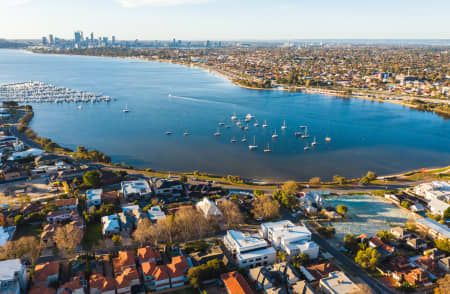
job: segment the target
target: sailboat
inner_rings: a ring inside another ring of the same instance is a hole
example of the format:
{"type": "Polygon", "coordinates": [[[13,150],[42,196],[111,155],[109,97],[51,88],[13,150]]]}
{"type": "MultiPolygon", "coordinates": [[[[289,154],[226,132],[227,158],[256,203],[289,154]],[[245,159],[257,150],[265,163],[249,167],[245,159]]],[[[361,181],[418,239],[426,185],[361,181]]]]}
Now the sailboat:
{"type": "Polygon", "coordinates": [[[314,137],[313,142],[312,141],[311,146],[313,146],[313,147],[317,144],[316,139],[316,137],[314,137]]]}
{"type": "Polygon", "coordinates": [[[123,110],[124,113],[128,113],[129,111],[127,104],[126,104],[124,109],[123,110]]]}
{"type": "Polygon", "coordinates": [[[268,142],[267,147],[268,148],[264,149],[264,150],[265,153],[269,153],[273,151],[270,149],[270,146],[268,142]]]}
{"type": "Polygon", "coordinates": [[[235,113],[231,116],[231,120],[234,121],[238,118],[237,117],[235,113]]]}
{"type": "Polygon", "coordinates": [[[255,137],[254,135],[254,138],[253,145],[250,145],[248,146],[251,151],[254,150],[255,150],[259,147],[256,145],[255,137]]]}
{"type": "Polygon", "coordinates": [[[183,135],[185,136],[189,136],[191,134],[186,130],[183,135]]]}
{"type": "Polygon", "coordinates": [[[272,139],[274,139],[278,138],[278,136],[276,132],[276,131],[275,129],[273,136],[272,134],[272,139]]]}
{"type": "Polygon", "coordinates": [[[304,148],[304,150],[309,150],[310,148],[307,144],[304,148]]]}
{"type": "Polygon", "coordinates": [[[79,105],[78,108],[80,110],[82,110],[83,106],[82,108],[82,105],[79,105]]]}
{"type": "Polygon", "coordinates": [[[214,136],[221,136],[221,134],[219,130],[219,128],[217,128],[217,132],[214,133],[214,136]]]}
{"type": "Polygon", "coordinates": [[[266,121],[265,119],[263,126],[262,124],[263,129],[264,128],[267,128],[268,126],[267,122],[266,121]]]}
{"type": "Polygon", "coordinates": [[[231,139],[231,143],[236,143],[236,139],[234,137],[231,139]]]}
{"type": "Polygon", "coordinates": [[[172,93],[171,95],[169,92],[168,97],[172,97],[172,93]]]}
{"type": "Polygon", "coordinates": [[[258,121],[257,120],[254,124],[255,127],[258,127],[259,125],[258,121]]]}
{"type": "Polygon", "coordinates": [[[245,136],[241,139],[241,142],[247,142],[247,140],[245,136]]]}
{"type": "Polygon", "coordinates": [[[223,122],[219,122],[219,126],[223,126],[225,124],[223,122]]]}
{"type": "Polygon", "coordinates": [[[170,131],[166,131],[165,134],[167,135],[171,135],[173,133],[170,131]]]}
{"type": "Polygon", "coordinates": [[[285,119],[281,128],[283,130],[287,129],[287,128],[286,124],[285,119]]]}
{"type": "Polygon", "coordinates": [[[307,126],[306,128],[305,126],[305,131],[303,135],[301,137],[304,139],[309,138],[309,136],[307,132],[308,132],[307,126]]]}

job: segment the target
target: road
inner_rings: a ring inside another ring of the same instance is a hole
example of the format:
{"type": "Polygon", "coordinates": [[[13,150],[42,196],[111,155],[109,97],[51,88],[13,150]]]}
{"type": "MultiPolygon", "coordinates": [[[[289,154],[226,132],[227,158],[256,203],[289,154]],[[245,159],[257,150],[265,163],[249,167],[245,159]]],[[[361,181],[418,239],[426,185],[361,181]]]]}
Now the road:
{"type": "Polygon", "coordinates": [[[18,131],[16,126],[10,126],[10,131],[11,135],[16,137],[20,139],[24,144],[32,148],[36,148],[40,149],[42,148],[39,144],[34,141],[30,139],[22,133],[18,131]]]}
{"type": "Polygon", "coordinates": [[[372,288],[375,292],[380,294],[389,293],[396,294],[396,292],[383,284],[376,279],[372,277],[364,270],[360,266],[355,263],[349,258],[340,252],[324,239],[316,233],[312,232],[312,240],[318,244],[323,249],[324,249],[335,257],[337,261],[338,261],[342,264],[348,269],[353,272],[353,274],[357,276],[372,288]]]}

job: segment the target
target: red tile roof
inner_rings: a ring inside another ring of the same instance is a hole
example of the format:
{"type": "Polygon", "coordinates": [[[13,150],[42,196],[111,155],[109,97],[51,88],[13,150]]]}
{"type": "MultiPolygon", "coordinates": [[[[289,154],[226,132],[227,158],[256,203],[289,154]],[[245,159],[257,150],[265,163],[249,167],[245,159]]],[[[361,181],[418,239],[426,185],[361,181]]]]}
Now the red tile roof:
{"type": "Polygon", "coordinates": [[[28,292],[28,294],[56,294],[56,290],[52,288],[49,288],[43,285],[34,285],[28,292]]]}
{"type": "Polygon", "coordinates": [[[100,290],[102,292],[112,291],[116,289],[116,280],[112,278],[108,277],[105,277],[99,274],[93,274],[95,275],[91,275],[90,282],[90,287],[91,289],[96,288],[100,290]]]}
{"type": "Polygon", "coordinates": [[[59,264],[55,262],[46,262],[48,263],[36,265],[35,267],[34,282],[37,283],[43,282],[47,282],[49,276],[51,276],[55,275],[59,273],[59,264]]]}
{"type": "Polygon", "coordinates": [[[65,293],[69,294],[76,290],[84,288],[82,283],[78,278],[77,280],[71,281],[66,283],[61,286],[60,286],[58,290],[62,290],[59,294],[65,293]]]}
{"type": "Polygon", "coordinates": [[[133,251],[119,251],[118,256],[118,257],[113,259],[113,263],[114,271],[115,273],[120,272],[122,272],[125,268],[130,267],[135,267],[135,259],[133,251]]]}
{"type": "Polygon", "coordinates": [[[187,269],[189,269],[189,265],[187,261],[185,256],[177,256],[172,258],[172,263],[167,265],[168,270],[171,277],[178,277],[183,276],[186,272],[187,269]]]}
{"type": "Polygon", "coordinates": [[[118,289],[130,286],[132,281],[138,279],[139,279],[139,275],[136,269],[137,268],[126,268],[120,275],[116,277],[117,287],[118,289]]]}
{"type": "Polygon", "coordinates": [[[230,294],[254,294],[253,290],[252,290],[247,282],[244,278],[240,273],[234,271],[234,272],[225,273],[221,275],[221,278],[225,285],[225,286],[230,294]]]}
{"type": "Polygon", "coordinates": [[[141,262],[145,262],[153,258],[154,259],[161,259],[161,255],[159,251],[155,250],[150,246],[147,246],[143,248],[139,248],[137,252],[138,257],[141,262]]]}

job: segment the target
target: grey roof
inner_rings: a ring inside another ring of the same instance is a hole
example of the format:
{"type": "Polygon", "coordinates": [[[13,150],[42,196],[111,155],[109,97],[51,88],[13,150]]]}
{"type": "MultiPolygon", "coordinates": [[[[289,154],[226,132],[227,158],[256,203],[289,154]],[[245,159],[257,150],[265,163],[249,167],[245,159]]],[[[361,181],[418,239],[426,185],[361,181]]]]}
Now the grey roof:
{"type": "Polygon", "coordinates": [[[439,223],[429,218],[422,218],[417,220],[418,223],[429,228],[430,229],[446,237],[446,238],[450,238],[450,229],[446,226],[439,223]]]}

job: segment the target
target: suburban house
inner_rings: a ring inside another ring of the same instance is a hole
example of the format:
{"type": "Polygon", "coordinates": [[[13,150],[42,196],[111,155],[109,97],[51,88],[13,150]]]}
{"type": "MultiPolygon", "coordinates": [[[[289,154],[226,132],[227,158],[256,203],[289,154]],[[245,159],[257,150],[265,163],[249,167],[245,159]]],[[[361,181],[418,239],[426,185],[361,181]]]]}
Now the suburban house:
{"type": "Polygon", "coordinates": [[[249,270],[249,276],[255,283],[259,289],[268,290],[274,292],[278,289],[273,287],[273,281],[280,279],[280,278],[287,282],[289,286],[294,284],[299,281],[299,279],[289,264],[285,262],[274,264],[275,265],[264,266],[253,268],[249,270]]]}
{"type": "Polygon", "coordinates": [[[90,294],[115,294],[116,292],[116,282],[115,278],[105,277],[99,274],[94,274],[92,275],[91,275],[89,284],[90,288],[90,294]]]}
{"type": "Polygon", "coordinates": [[[165,265],[156,265],[156,262],[152,261],[148,261],[150,262],[145,262],[141,264],[145,287],[151,290],[158,291],[166,289],[171,287],[169,276],[167,269],[165,265]]]}
{"type": "Polygon", "coordinates": [[[189,268],[190,267],[188,262],[185,256],[179,255],[181,256],[172,257],[172,262],[169,264],[167,264],[167,267],[170,279],[170,283],[172,288],[183,286],[188,280],[186,275],[189,268]]]}
{"type": "Polygon", "coordinates": [[[118,253],[118,257],[114,258],[113,259],[113,263],[114,273],[121,273],[127,268],[136,268],[135,256],[133,251],[119,251],[118,253]]]}
{"type": "Polygon", "coordinates": [[[160,206],[154,206],[147,210],[147,212],[148,216],[152,222],[156,222],[159,220],[165,220],[166,218],[166,216],[164,212],[162,211],[160,206]]]}
{"type": "Polygon", "coordinates": [[[183,191],[183,186],[181,182],[177,180],[173,180],[162,178],[159,178],[152,180],[153,186],[153,188],[156,196],[180,196],[183,191]]]}
{"type": "Polygon", "coordinates": [[[79,217],[78,212],[69,210],[70,211],[64,210],[60,210],[58,211],[51,211],[48,213],[46,218],[48,223],[60,223],[65,222],[74,218],[79,217]]]}
{"type": "Polygon", "coordinates": [[[137,257],[140,264],[147,262],[156,262],[161,260],[161,255],[159,251],[154,249],[150,246],[145,246],[147,247],[139,248],[137,251],[137,257]]]}
{"type": "Polygon", "coordinates": [[[254,294],[254,292],[250,287],[248,283],[243,276],[239,273],[235,271],[233,272],[225,273],[221,275],[221,279],[225,286],[226,290],[228,294],[254,294]]]}
{"type": "Polygon", "coordinates": [[[423,239],[417,238],[410,238],[412,239],[407,239],[406,244],[412,248],[416,250],[423,250],[427,248],[427,244],[426,243],[423,239]]]}
{"type": "Polygon", "coordinates": [[[134,267],[129,267],[125,269],[124,269],[122,273],[116,276],[115,281],[116,279],[117,294],[131,294],[131,287],[135,285],[139,285],[140,283],[139,274],[136,268],[134,267]]]}
{"type": "Polygon", "coordinates": [[[33,285],[29,291],[28,290],[28,294],[56,294],[56,290],[53,288],[46,287],[45,285],[33,285]]]}
{"type": "Polygon", "coordinates": [[[228,230],[224,238],[224,244],[227,249],[236,257],[237,262],[240,267],[246,267],[250,268],[265,265],[274,264],[276,257],[276,252],[274,248],[269,246],[267,242],[264,239],[250,236],[239,231],[232,230],[228,230]]]}
{"type": "Polygon", "coordinates": [[[289,254],[289,256],[295,256],[301,253],[305,253],[309,255],[310,258],[314,259],[318,257],[319,251],[319,245],[312,241],[311,240],[311,233],[306,226],[299,226],[295,225],[290,221],[281,221],[277,222],[270,222],[261,224],[261,227],[259,231],[259,235],[271,242],[273,247],[289,254]]]}
{"type": "Polygon", "coordinates": [[[0,170],[0,174],[6,182],[7,181],[23,178],[27,177],[27,175],[26,171],[14,165],[9,165],[10,164],[3,166],[4,167],[0,170]]]}
{"type": "Polygon", "coordinates": [[[335,266],[333,264],[329,263],[320,263],[322,264],[317,264],[309,266],[305,268],[301,266],[301,272],[307,277],[309,277],[308,281],[318,281],[329,276],[330,273],[335,271],[337,270],[335,266]]]}
{"type": "Polygon", "coordinates": [[[97,207],[97,208],[101,206],[102,200],[103,189],[89,189],[91,190],[87,190],[85,196],[86,194],[87,207],[88,209],[92,207],[93,206],[97,207]]]}
{"type": "Polygon", "coordinates": [[[372,237],[371,239],[370,237],[368,243],[369,247],[376,249],[381,255],[383,257],[389,256],[395,252],[395,248],[388,245],[383,242],[380,238],[376,237],[372,237]]]}
{"type": "MultiPolygon", "coordinates": [[[[16,228],[15,226],[7,227],[7,228],[0,226],[0,246],[2,246],[6,244],[6,242],[10,241],[12,238],[15,232],[16,228]]],[[[4,224],[4,219],[3,222],[4,224]]]]}
{"type": "Polygon", "coordinates": [[[203,198],[203,199],[196,204],[196,208],[207,218],[207,217],[211,217],[218,218],[222,216],[222,212],[218,209],[214,202],[210,200],[206,197],[203,198]]]}
{"type": "Polygon", "coordinates": [[[43,231],[41,235],[41,246],[45,248],[51,248],[55,246],[55,243],[53,239],[55,235],[56,231],[59,226],[56,224],[47,224],[43,229],[43,231]]]}
{"type": "Polygon", "coordinates": [[[289,294],[316,294],[316,293],[306,281],[302,280],[301,280],[290,286],[288,290],[289,292],[289,294]]]}
{"type": "Polygon", "coordinates": [[[103,216],[101,219],[102,227],[102,232],[104,236],[111,236],[119,233],[120,231],[120,226],[119,219],[117,215],[111,215],[107,216],[103,216]]]}
{"type": "Polygon", "coordinates": [[[423,285],[424,284],[430,281],[430,279],[427,273],[421,268],[416,268],[405,272],[394,272],[393,271],[392,276],[396,281],[400,283],[403,281],[407,281],[410,285],[415,286],[423,285]]]}
{"type": "Polygon", "coordinates": [[[438,260],[445,257],[446,255],[445,253],[437,248],[431,248],[433,249],[425,250],[423,255],[428,256],[433,260],[438,260]]]}
{"type": "Polygon", "coordinates": [[[389,231],[392,233],[393,237],[399,240],[404,240],[409,238],[412,236],[411,232],[405,229],[406,228],[398,227],[394,227],[389,231]]]}
{"type": "Polygon", "coordinates": [[[25,293],[26,288],[27,284],[27,277],[25,267],[21,262],[20,259],[12,259],[8,260],[0,261],[0,293],[9,293],[16,294],[25,293]]]}
{"type": "Polygon", "coordinates": [[[78,279],[73,279],[75,280],[66,283],[59,287],[57,291],[57,294],[85,294],[85,289],[82,281],[78,279]]]}
{"type": "Polygon", "coordinates": [[[336,271],[331,273],[325,278],[321,279],[319,284],[320,286],[320,291],[325,294],[345,294],[355,292],[360,289],[346,276],[344,272],[340,271],[336,271]]]}
{"type": "Polygon", "coordinates": [[[121,192],[124,198],[130,201],[137,200],[145,199],[149,199],[151,197],[152,193],[149,183],[145,180],[136,180],[134,181],[125,181],[121,182],[121,192]]]}
{"type": "Polygon", "coordinates": [[[71,198],[67,199],[57,199],[50,202],[50,204],[51,204],[55,205],[58,210],[64,210],[68,211],[72,210],[76,210],[78,205],[78,199],[76,198],[71,198]]]}
{"type": "Polygon", "coordinates": [[[47,286],[47,287],[52,283],[57,281],[59,277],[59,263],[55,262],[47,262],[47,263],[36,265],[34,269],[34,280],[33,278],[34,283],[38,285],[41,284],[47,286]]]}

